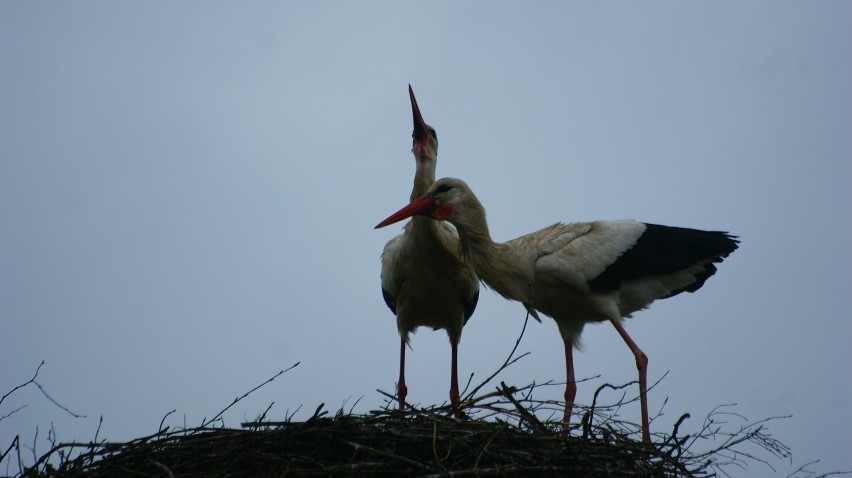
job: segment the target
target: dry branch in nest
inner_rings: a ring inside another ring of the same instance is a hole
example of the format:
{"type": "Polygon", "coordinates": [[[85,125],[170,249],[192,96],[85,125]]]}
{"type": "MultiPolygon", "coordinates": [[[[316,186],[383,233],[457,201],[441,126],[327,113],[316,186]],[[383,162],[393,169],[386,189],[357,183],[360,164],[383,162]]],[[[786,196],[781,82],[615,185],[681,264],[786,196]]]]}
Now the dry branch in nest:
{"type": "Polygon", "coordinates": [[[639,426],[615,419],[611,413],[623,404],[586,411],[582,436],[571,436],[561,430],[561,420],[542,420],[560,406],[557,402],[535,400],[534,391],[549,384],[514,388],[503,383],[491,392],[465,399],[457,411],[448,406],[409,409],[401,416],[391,396],[384,408],[365,415],[339,413],[330,418],[321,404],[307,421],[270,422],[263,420],[244,424],[242,429],[207,426],[182,430],[163,429],[156,434],[124,443],[59,444],[31,468],[39,476],[97,477],[130,476],[150,477],[177,476],[209,477],[216,476],[487,476],[500,474],[513,476],[664,477],[714,476],[722,467],[732,464],[743,466],[750,457],[737,449],[750,442],[779,457],[788,456],[788,449],[765,433],[764,421],[725,431],[717,418],[723,412],[716,410],[696,436],[676,436],[685,416],[674,425],[672,435],[654,437],[661,441],[649,446],[636,439],[639,426]],[[690,450],[696,442],[710,438],[722,443],[713,450],[700,453],[690,450]],[[54,467],[45,464],[60,451],[68,457],[71,448],[78,452],[75,459],[65,459],[54,467]],[[459,410],[466,418],[455,419],[459,410]]]}
{"type": "MultiPolygon", "coordinates": [[[[746,468],[751,461],[771,468],[771,464],[754,453],[767,453],[775,458],[789,458],[789,449],[769,435],[766,426],[769,419],[751,423],[724,405],[710,412],[697,433],[680,434],[688,413],[673,423],[671,434],[656,434],[652,445],[641,443],[639,425],[618,419],[619,408],[639,398],[626,399],[622,386],[603,385],[596,391],[592,405],[584,409],[582,425],[570,434],[562,430],[561,418],[564,402],[535,399],[535,393],[545,387],[565,385],[550,382],[517,388],[501,384],[481,393],[501,371],[525,355],[514,357],[523,332],[505,362],[491,375],[465,395],[458,406],[408,407],[403,415],[397,409],[397,398],[379,390],[387,399],[383,408],[361,416],[340,410],[331,418],[321,404],[309,419],[302,422],[265,420],[270,407],[255,422],[243,423],[241,429],[226,428],[222,419],[225,412],[250,394],[299,364],[284,370],[238,398],[198,428],[172,430],[161,425],[158,433],[124,443],[102,442],[57,444],[20,475],[27,476],[97,477],[182,477],[391,476],[469,476],[700,477],[725,475],[728,467],[746,468]],[[611,405],[600,406],[598,399],[606,389],[622,393],[611,405]],[[698,450],[709,442],[710,449],[698,450]]],[[[803,468],[792,475],[819,478],[803,468]]],[[[17,439],[13,448],[21,450],[17,439]]]]}

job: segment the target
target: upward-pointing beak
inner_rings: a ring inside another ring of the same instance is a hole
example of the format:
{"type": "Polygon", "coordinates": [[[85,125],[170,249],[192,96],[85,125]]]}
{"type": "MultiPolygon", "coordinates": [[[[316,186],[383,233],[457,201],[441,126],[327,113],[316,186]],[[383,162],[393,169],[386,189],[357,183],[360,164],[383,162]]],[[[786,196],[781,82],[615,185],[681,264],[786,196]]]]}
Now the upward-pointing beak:
{"type": "Polygon", "coordinates": [[[428,131],[427,126],[422,116],[411,86],[409,84],[409,91],[412,110],[413,122],[413,137],[415,141],[421,142],[425,142],[428,136],[428,131]]]}
{"type": "Polygon", "coordinates": [[[433,197],[427,193],[413,201],[375,226],[376,229],[399,222],[407,218],[417,215],[429,215],[437,209],[437,205],[433,197]]]}

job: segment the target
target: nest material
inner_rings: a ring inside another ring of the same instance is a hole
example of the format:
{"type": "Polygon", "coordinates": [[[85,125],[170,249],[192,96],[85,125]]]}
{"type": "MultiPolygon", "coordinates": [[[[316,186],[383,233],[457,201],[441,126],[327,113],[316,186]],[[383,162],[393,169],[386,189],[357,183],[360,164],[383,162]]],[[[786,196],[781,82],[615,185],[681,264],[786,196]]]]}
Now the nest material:
{"type": "Polygon", "coordinates": [[[320,418],[306,422],[284,424],[266,430],[200,429],[163,434],[123,444],[102,446],[100,450],[85,453],[56,470],[56,476],[191,476],[195,477],[246,476],[375,476],[472,475],[510,474],[514,476],[690,476],[689,472],[675,460],[666,458],[634,441],[601,441],[566,436],[557,432],[529,432],[500,421],[437,419],[420,416],[403,420],[385,415],[378,417],[351,416],[335,418],[320,418]]]}
{"type": "Polygon", "coordinates": [[[617,418],[620,408],[639,399],[624,400],[623,386],[602,385],[596,390],[591,407],[573,407],[584,411],[582,424],[569,431],[563,430],[561,419],[565,403],[533,398],[534,393],[543,387],[560,385],[549,382],[520,388],[510,387],[503,383],[490,393],[477,394],[503,370],[527,354],[514,356],[520,337],[503,365],[466,395],[459,405],[419,408],[406,404],[405,414],[397,411],[397,397],[378,391],[387,397],[384,408],[362,416],[340,411],[331,419],[321,404],[307,421],[295,423],[290,415],[282,423],[265,420],[271,405],[256,421],[242,424],[242,429],[226,428],[222,416],[234,405],[299,364],[283,370],[235,400],[211,419],[204,421],[200,427],[170,430],[161,423],[158,433],[121,444],[94,440],[89,443],[56,443],[30,467],[23,467],[19,437],[0,457],[1,464],[14,450],[22,477],[179,477],[396,476],[466,476],[699,477],[714,476],[730,464],[745,469],[749,460],[772,466],[752,452],[759,448],[778,458],[789,458],[789,449],[768,434],[765,425],[771,418],[751,423],[722,406],[711,411],[697,431],[682,437],[678,431],[688,413],[677,419],[670,434],[655,434],[653,445],[640,442],[640,426],[617,418]],[[620,398],[608,406],[597,402],[605,389],[621,393],[620,398]],[[694,451],[697,442],[714,442],[711,450],[694,451]]]}
{"type": "MultiPolygon", "coordinates": [[[[162,424],[174,410],[164,417],[156,434],[123,443],[112,443],[96,438],[90,443],[58,443],[54,432],[48,435],[52,448],[28,468],[22,460],[20,435],[0,455],[0,465],[16,456],[20,477],[164,477],[409,476],[482,476],[687,477],[730,476],[725,470],[730,464],[744,471],[752,461],[774,468],[756,453],[765,452],[776,458],[790,458],[790,449],[769,435],[765,424],[782,416],[751,422],[722,404],[711,411],[698,429],[684,436],[678,430],[690,414],[683,414],[674,424],[670,434],[653,434],[654,444],[638,442],[641,426],[618,419],[619,408],[640,398],[625,399],[624,389],[633,383],[620,386],[604,384],[597,389],[590,407],[573,407],[584,411],[580,429],[563,430],[561,419],[564,402],[533,399],[534,392],[547,386],[565,386],[549,382],[516,389],[502,382],[495,391],[478,395],[499,373],[529,353],[514,357],[524,329],[502,366],[466,395],[458,406],[419,408],[406,404],[405,414],[399,413],[397,398],[379,390],[387,399],[383,409],[364,415],[345,414],[342,409],[330,419],[321,404],[306,422],[293,422],[291,415],[282,422],[270,422],[265,419],[272,405],[254,422],[242,424],[243,429],[225,428],[223,417],[228,410],[254,392],[300,364],[294,364],[245,393],[197,428],[171,430],[162,424]],[[614,403],[600,406],[599,399],[606,389],[622,395],[614,403]],[[703,443],[712,449],[696,451],[703,443]]],[[[49,400],[73,416],[80,417],[53,400],[36,381],[38,368],[34,377],[0,397],[0,403],[15,391],[34,383],[49,400]]],[[[806,469],[809,463],[787,477],[823,478],[852,472],[836,472],[818,475],[806,469]]],[[[663,416],[661,408],[654,422],[663,416]]]]}
{"type": "MultiPolygon", "coordinates": [[[[632,437],[638,437],[638,426],[617,420],[605,409],[588,409],[582,424],[582,435],[564,433],[560,421],[540,421],[538,415],[555,415],[557,403],[532,400],[533,385],[519,391],[503,384],[495,391],[463,402],[460,407],[408,408],[403,416],[388,403],[384,409],[366,415],[338,414],[330,419],[320,406],[311,418],[303,422],[270,422],[262,420],[243,424],[244,429],[213,427],[178,430],[163,429],[159,433],[125,443],[66,444],[56,447],[31,468],[39,476],[132,477],[191,477],[380,476],[492,476],[675,477],[712,476],[721,452],[730,451],[731,443],[706,454],[690,453],[686,438],[676,438],[679,420],[670,436],[656,436],[661,441],[649,446],[632,437]],[[45,465],[63,447],[77,448],[77,458],[60,460],[59,466],[45,465]]],[[[734,435],[736,444],[765,438],[760,428],[743,428],[734,435]]]]}

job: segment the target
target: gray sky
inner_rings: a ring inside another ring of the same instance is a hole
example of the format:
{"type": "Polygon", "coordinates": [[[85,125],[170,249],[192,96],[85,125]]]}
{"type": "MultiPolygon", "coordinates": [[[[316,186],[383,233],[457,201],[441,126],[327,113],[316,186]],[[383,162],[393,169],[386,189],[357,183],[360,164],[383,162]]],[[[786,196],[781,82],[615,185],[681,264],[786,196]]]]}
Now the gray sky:
{"type": "MultiPolygon", "coordinates": [[[[669,375],[649,394],[652,413],[669,400],[651,432],[669,432],[680,413],[691,412],[690,430],[716,405],[731,403],[748,419],[793,415],[769,425],[774,436],[793,449],[793,464],[772,460],[781,476],[817,458],[816,472],[852,468],[847,441],[852,432],[850,231],[852,132],[852,2],[611,3],[399,2],[368,3],[300,2],[14,2],[0,2],[0,392],[28,379],[43,359],[39,380],[56,400],[88,418],[73,420],[30,388],[6,400],[0,414],[25,403],[28,407],[0,423],[0,446],[7,447],[15,433],[30,442],[37,426],[42,453],[51,422],[60,440],[91,440],[103,415],[100,437],[120,441],[153,433],[166,413],[168,426],[196,425],[281,369],[300,361],[302,365],[254,394],[225,415],[228,426],[261,413],[272,401],[271,419],[303,406],[302,420],[322,401],[332,410],[361,397],[356,412],[377,408],[384,402],[375,389],[393,392],[398,369],[398,337],[393,317],[380,299],[379,251],[401,226],[374,231],[373,225],[407,202],[414,170],[407,84],[411,82],[426,121],[437,129],[440,141],[438,175],[466,179],[487,208],[494,239],[507,240],[558,221],[634,218],[648,222],[733,232],[743,243],[701,291],[654,304],[625,325],[650,358],[650,381],[669,375]]],[[[523,324],[524,308],[485,290],[460,344],[460,376],[482,378],[503,361],[523,324]]],[[[635,380],[634,359],[612,327],[587,326],[582,353],[575,354],[577,377],[602,376],[579,386],[577,403],[589,403],[597,385],[635,380]]],[[[445,333],[422,330],[413,337],[407,372],[410,401],[429,405],[447,400],[450,350],[445,333]]],[[[531,323],[520,350],[534,352],[500,377],[517,385],[564,378],[563,348],[554,322],[531,323]]],[[[754,463],[742,476],[773,476],[767,467],[754,463]]],[[[623,409],[624,418],[638,422],[638,403],[623,409]]]]}

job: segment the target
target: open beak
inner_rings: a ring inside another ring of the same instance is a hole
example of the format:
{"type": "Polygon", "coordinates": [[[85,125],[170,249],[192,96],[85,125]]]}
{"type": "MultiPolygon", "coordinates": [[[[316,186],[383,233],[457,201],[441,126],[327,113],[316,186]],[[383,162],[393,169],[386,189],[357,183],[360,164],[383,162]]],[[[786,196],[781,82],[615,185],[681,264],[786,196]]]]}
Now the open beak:
{"type": "Polygon", "coordinates": [[[410,217],[417,215],[429,215],[437,209],[437,205],[433,197],[427,193],[413,201],[375,226],[376,229],[384,227],[388,225],[396,223],[410,217]]]}
{"type": "Polygon", "coordinates": [[[427,126],[422,117],[420,110],[410,84],[409,85],[409,92],[412,110],[413,122],[413,137],[416,142],[425,142],[428,137],[428,131],[427,126]]]}

